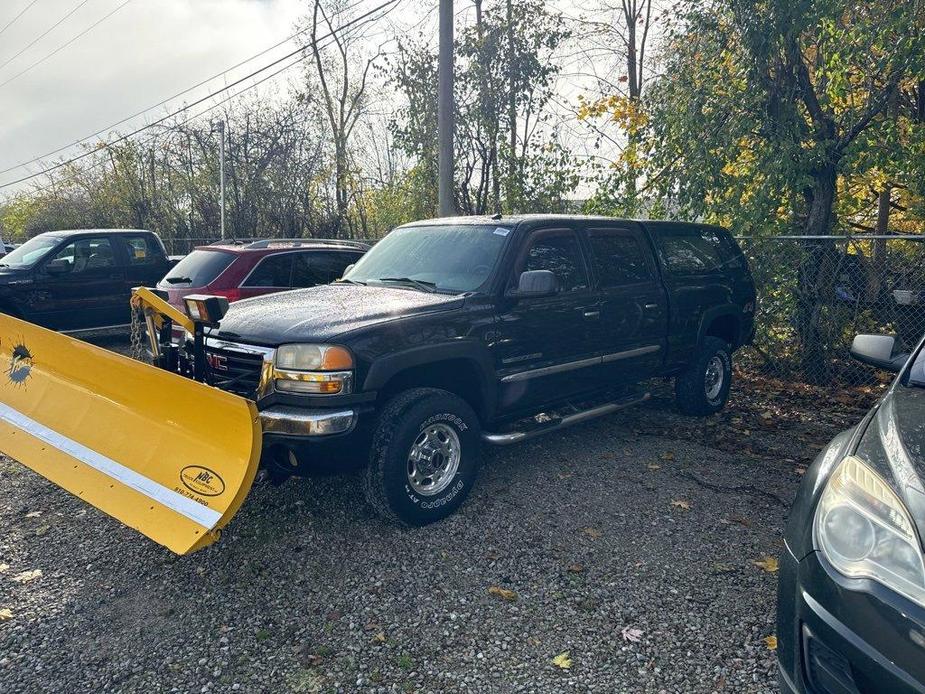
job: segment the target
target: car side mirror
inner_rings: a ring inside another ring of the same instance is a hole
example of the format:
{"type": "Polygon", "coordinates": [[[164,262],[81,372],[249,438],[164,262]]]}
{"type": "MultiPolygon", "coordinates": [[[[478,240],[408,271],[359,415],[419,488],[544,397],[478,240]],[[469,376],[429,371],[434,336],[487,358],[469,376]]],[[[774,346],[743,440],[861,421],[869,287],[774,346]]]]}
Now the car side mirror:
{"type": "Polygon", "coordinates": [[[894,373],[899,372],[905,364],[909,357],[909,353],[896,353],[897,341],[894,336],[884,335],[862,334],[854,337],[850,351],[851,357],[860,362],[894,373]]]}
{"type": "Polygon", "coordinates": [[[511,296],[515,298],[535,298],[553,296],[558,292],[558,282],[554,272],[547,270],[535,270],[522,272],[519,278],[517,289],[509,294],[511,296]]]}
{"type": "Polygon", "coordinates": [[[356,263],[352,263],[346,266],[341,274],[341,278],[345,277],[350,272],[354,269],[356,263]]]}
{"type": "Polygon", "coordinates": [[[54,259],[45,266],[46,272],[50,275],[61,275],[69,273],[72,268],[71,263],[66,259],[54,259]]]}

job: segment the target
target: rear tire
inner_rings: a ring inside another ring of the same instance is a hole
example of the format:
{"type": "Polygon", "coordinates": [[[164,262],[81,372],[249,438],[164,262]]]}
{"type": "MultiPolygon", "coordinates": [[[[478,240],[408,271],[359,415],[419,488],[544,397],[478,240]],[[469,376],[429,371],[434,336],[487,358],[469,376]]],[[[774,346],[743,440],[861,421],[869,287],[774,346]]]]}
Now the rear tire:
{"type": "Polygon", "coordinates": [[[364,474],[364,492],[367,500],[380,516],[390,521],[407,526],[422,526],[443,519],[457,510],[471,491],[478,473],[481,446],[479,421],[471,407],[459,397],[447,391],[430,388],[415,388],[400,393],[386,403],[379,417],[373,437],[369,464],[364,474]]]}
{"type": "Polygon", "coordinates": [[[732,377],[732,358],[730,345],[720,338],[708,336],[702,340],[688,369],[675,379],[675,390],[677,406],[683,414],[694,416],[709,416],[723,409],[728,399],[732,377]]]}

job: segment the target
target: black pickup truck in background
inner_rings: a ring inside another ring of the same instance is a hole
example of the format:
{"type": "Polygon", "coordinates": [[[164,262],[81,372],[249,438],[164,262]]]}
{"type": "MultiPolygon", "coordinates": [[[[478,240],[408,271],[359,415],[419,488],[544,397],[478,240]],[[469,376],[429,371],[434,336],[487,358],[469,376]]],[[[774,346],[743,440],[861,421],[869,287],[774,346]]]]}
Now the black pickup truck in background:
{"type": "Polygon", "coordinates": [[[48,232],[35,236],[0,259],[0,312],[53,329],[67,332],[127,326],[131,318],[129,303],[132,289],[139,286],[154,286],[175,262],[168,258],[160,238],[149,230],[86,229],[48,232]]]}
{"type": "Polygon", "coordinates": [[[732,353],[753,338],[756,293],[746,260],[726,230],[709,225],[549,215],[441,219],[405,225],[384,238],[333,284],[236,302],[206,338],[206,353],[213,385],[253,398],[261,411],[266,465],[275,476],[359,463],[365,465],[365,494],[386,518],[420,526],[451,514],[469,493],[476,478],[482,443],[510,444],[637,403],[648,397],[638,384],[653,377],[674,377],[678,407],[687,414],[708,415],[722,409],[730,392],[732,353]]]}

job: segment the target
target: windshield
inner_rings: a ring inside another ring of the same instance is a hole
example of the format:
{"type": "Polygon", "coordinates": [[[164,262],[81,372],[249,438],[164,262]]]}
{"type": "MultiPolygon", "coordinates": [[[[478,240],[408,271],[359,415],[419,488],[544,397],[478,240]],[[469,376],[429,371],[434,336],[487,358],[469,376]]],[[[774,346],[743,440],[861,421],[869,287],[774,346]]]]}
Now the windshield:
{"type": "Polygon", "coordinates": [[[203,287],[215,280],[232,262],[236,257],[234,253],[214,250],[194,250],[178,262],[167,274],[160,284],[171,286],[203,287]]]}
{"type": "Polygon", "coordinates": [[[34,237],[6,255],[0,261],[0,266],[9,267],[25,267],[33,265],[39,261],[52,249],[57,246],[61,239],[58,236],[42,234],[34,237]]]}
{"type": "Polygon", "coordinates": [[[447,225],[407,227],[394,230],[364,255],[343,280],[367,284],[404,285],[415,289],[458,293],[469,292],[480,288],[488,279],[500,256],[511,229],[497,226],[447,225]]]}

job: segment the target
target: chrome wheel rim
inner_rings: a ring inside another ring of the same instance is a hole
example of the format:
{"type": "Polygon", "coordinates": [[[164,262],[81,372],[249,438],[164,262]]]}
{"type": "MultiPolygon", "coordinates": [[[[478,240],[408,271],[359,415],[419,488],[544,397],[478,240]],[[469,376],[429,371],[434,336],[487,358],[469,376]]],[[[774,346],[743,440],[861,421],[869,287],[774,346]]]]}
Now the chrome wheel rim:
{"type": "Polygon", "coordinates": [[[708,363],[705,375],[705,393],[708,400],[713,400],[718,397],[723,387],[725,378],[725,373],[723,361],[719,355],[714,355],[708,363]]]}
{"type": "Polygon", "coordinates": [[[451,426],[441,423],[428,426],[420,432],[411,447],[407,461],[407,476],[409,484],[416,493],[425,496],[431,496],[439,493],[448,487],[458,471],[461,455],[461,446],[458,434],[451,426]]]}

